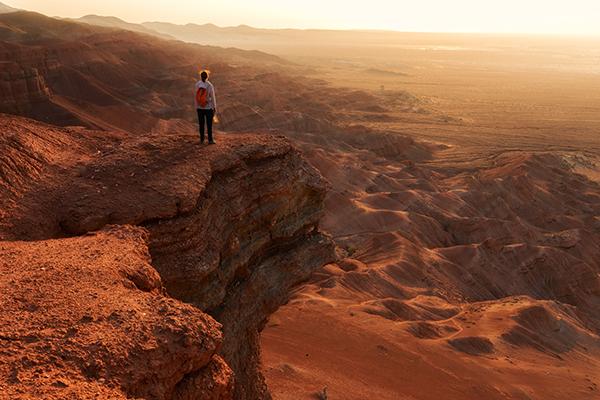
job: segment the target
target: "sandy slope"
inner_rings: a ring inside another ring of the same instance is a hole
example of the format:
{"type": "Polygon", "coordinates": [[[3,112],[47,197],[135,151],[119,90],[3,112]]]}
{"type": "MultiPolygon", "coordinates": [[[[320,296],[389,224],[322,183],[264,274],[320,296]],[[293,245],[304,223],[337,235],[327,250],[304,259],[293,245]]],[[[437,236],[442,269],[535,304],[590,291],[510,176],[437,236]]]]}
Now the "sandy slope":
{"type": "Polygon", "coordinates": [[[589,400],[598,396],[600,343],[597,308],[600,303],[600,280],[598,223],[600,186],[574,173],[555,155],[508,154],[497,158],[495,167],[474,172],[464,171],[442,174],[421,166],[386,163],[367,151],[322,151],[307,144],[305,150],[333,185],[323,228],[336,238],[344,260],[324,268],[312,283],[298,290],[295,300],[276,314],[263,334],[265,372],[276,398],[297,398],[299,392],[307,398],[326,385],[332,398],[355,399],[375,398],[456,399],[563,399],[567,396],[589,400]]]}
{"type": "Polygon", "coordinates": [[[413,323],[404,321],[393,323],[375,316],[349,311],[353,307],[346,302],[310,298],[309,294],[304,291],[304,297],[287,306],[274,317],[264,334],[266,373],[275,399],[313,399],[316,393],[327,386],[330,398],[347,399],[531,399],[597,398],[598,350],[579,348],[558,356],[539,351],[522,343],[512,344],[501,339],[502,331],[515,323],[511,316],[535,302],[528,298],[511,298],[498,303],[475,303],[472,308],[480,308],[478,315],[466,307],[464,313],[448,321],[434,323],[420,322],[425,327],[414,330],[429,336],[431,332],[436,332],[433,338],[417,338],[411,332],[413,323]],[[480,337],[492,341],[493,350],[488,352],[488,342],[480,337]],[[487,316],[487,322],[480,319],[482,310],[487,316]],[[443,337],[436,337],[441,330],[443,337]]]}
{"type": "Polygon", "coordinates": [[[599,222],[600,208],[600,186],[579,173],[568,152],[532,152],[497,150],[490,155],[475,153],[472,147],[464,147],[476,161],[456,160],[457,144],[446,148],[412,142],[401,135],[394,138],[368,135],[358,144],[354,135],[322,136],[295,134],[294,138],[311,161],[332,184],[323,229],[336,238],[342,260],[326,267],[307,285],[299,289],[293,301],[276,313],[263,333],[264,369],[276,399],[314,398],[326,386],[331,399],[565,399],[596,399],[600,394],[600,321],[597,311],[600,304],[599,222]],[[381,148],[396,150],[382,153],[381,148]]]}

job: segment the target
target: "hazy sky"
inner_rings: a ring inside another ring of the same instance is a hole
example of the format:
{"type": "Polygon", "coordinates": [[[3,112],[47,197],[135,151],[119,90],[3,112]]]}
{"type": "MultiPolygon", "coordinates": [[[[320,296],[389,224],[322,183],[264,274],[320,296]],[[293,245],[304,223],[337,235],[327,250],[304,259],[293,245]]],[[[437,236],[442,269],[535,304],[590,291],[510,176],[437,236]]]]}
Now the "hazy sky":
{"type": "Polygon", "coordinates": [[[40,12],[52,16],[78,17],[86,14],[115,15],[131,22],[164,21],[179,23],[213,23],[226,26],[244,24],[260,27],[383,29],[407,31],[468,32],[514,32],[600,35],[600,0],[370,0],[293,0],[217,0],[209,1],[187,0],[110,0],[93,1],[42,0],[0,0],[12,6],[40,12]]]}

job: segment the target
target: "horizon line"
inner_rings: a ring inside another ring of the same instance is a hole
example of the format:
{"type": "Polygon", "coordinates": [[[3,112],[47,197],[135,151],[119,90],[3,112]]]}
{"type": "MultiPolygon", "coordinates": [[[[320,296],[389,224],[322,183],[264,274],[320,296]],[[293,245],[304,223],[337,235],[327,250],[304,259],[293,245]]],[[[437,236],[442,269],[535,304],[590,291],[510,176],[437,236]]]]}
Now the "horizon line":
{"type": "MultiPolygon", "coordinates": [[[[248,28],[256,30],[279,31],[314,31],[337,32],[358,32],[381,33],[411,34],[471,35],[494,36],[523,36],[546,37],[583,38],[596,39],[600,39],[600,32],[593,33],[589,32],[557,32],[539,31],[535,32],[521,31],[487,31],[467,30],[463,31],[457,30],[449,30],[445,31],[441,30],[405,30],[390,28],[384,28],[362,27],[357,28],[341,27],[336,28],[332,27],[283,27],[277,26],[261,27],[242,23],[235,25],[221,25],[210,22],[187,22],[183,23],[160,20],[150,20],[139,22],[133,22],[116,15],[85,14],[79,17],[50,16],[37,11],[21,9],[16,9],[16,12],[32,12],[52,18],[65,20],[77,20],[86,17],[116,18],[126,23],[141,25],[145,24],[160,23],[164,23],[179,26],[190,26],[188,25],[202,26],[211,25],[220,29],[237,28],[248,28]]],[[[9,7],[15,8],[1,2],[9,7]]]]}
{"type": "Polygon", "coordinates": [[[54,16],[54,18],[76,20],[87,17],[116,18],[126,23],[141,25],[148,24],[159,23],[170,24],[183,27],[191,25],[198,26],[205,26],[210,25],[220,29],[239,28],[248,28],[256,30],[279,31],[315,31],[338,32],[361,32],[384,33],[413,34],[432,34],[465,35],[507,36],[540,36],[563,37],[579,37],[600,39],[600,32],[596,33],[585,33],[569,32],[565,33],[547,32],[504,31],[431,31],[403,30],[383,28],[350,28],[304,27],[262,27],[241,23],[237,25],[221,25],[210,22],[191,22],[181,23],[162,20],[151,20],[139,22],[132,22],[114,15],[87,14],[76,18],[54,16]]]}

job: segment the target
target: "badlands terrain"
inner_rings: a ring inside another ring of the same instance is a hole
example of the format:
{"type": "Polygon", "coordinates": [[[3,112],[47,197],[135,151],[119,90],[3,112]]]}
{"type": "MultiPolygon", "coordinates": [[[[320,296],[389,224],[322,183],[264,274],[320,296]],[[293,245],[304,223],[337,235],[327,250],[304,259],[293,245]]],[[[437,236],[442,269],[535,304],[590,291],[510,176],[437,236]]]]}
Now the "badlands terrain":
{"type": "Polygon", "coordinates": [[[85,24],[23,12],[0,15],[0,277],[2,309],[0,391],[6,398],[69,398],[260,399],[383,399],[597,399],[600,395],[600,170],[600,83],[598,43],[585,39],[372,33],[357,42],[355,33],[295,32],[321,41],[311,53],[296,42],[276,48],[247,27],[231,28],[245,50],[204,46],[169,39],[202,42],[153,24],[131,26],[90,17],[85,24]],[[218,91],[221,113],[217,147],[198,146],[190,90],[199,68],[209,68],[218,91]]]}
{"type": "Polygon", "coordinates": [[[341,260],[314,274],[310,283],[297,290],[292,301],[273,316],[263,334],[264,368],[275,399],[311,398],[326,388],[330,398],[359,399],[593,399],[600,396],[599,327],[599,226],[600,76],[596,67],[600,56],[592,42],[537,38],[465,38],[461,41],[451,37],[436,45],[388,46],[380,54],[337,46],[338,59],[303,58],[314,67],[313,74],[337,86],[343,85],[367,92],[354,114],[357,123],[365,127],[338,135],[292,135],[309,160],[332,185],[321,229],[332,235],[341,251],[341,260]],[[405,143],[392,142],[388,137],[405,138],[405,143]]]}

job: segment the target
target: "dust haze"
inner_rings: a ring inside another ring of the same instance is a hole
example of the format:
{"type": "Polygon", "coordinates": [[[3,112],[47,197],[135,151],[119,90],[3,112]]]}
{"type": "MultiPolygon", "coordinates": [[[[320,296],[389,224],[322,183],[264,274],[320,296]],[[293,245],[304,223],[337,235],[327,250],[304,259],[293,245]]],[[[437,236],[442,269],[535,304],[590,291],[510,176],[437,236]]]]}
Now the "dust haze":
{"type": "Polygon", "coordinates": [[[109,17],[55,18],[24,12],[0,14],[0,207],[0,266],[3,288],[0,303],[5,310],[0,339],[10,346],[0,367],[0,388],[11,394],[27,393],[58,400],[67,393],[78,399],[101,393],[118,398],[205,399],[464,399],[593,400],[600,394],[600,39],[581,37],[265,29],[156,22],[133,24],[109,17]],[[208,68],[219,97],[219,123],[214,147],[201,147],[190,92],[199,68],[208,68]],[[78,265],[85,265],[86,279],[77,279],[78,265]],[[125,300],[115,302],[110,293],[119,293],[125,300]],[[40,278],[47,267],[54,279],[40,278]]]}

